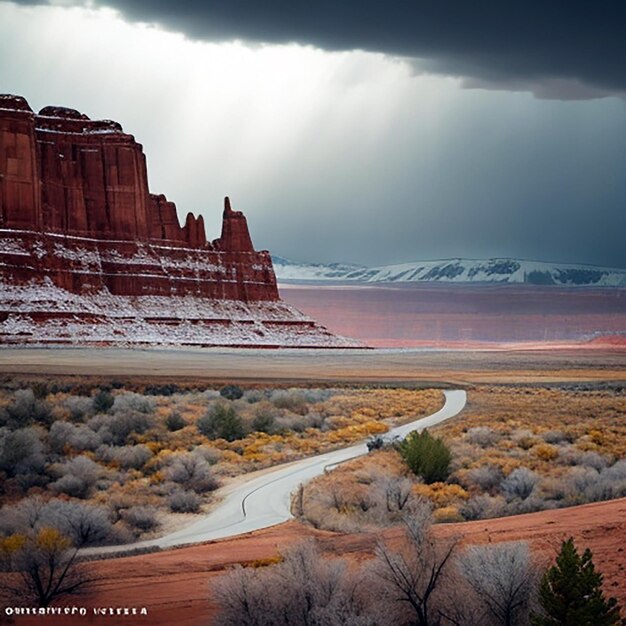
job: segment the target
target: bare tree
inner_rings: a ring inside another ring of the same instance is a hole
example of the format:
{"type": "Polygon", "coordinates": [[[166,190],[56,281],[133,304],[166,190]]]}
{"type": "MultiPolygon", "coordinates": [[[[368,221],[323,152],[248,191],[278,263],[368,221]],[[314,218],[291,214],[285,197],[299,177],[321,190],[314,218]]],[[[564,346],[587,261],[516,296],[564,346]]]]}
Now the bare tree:
{"type": "Polygon", "coordinates": [[[39,496],[32,496],[22,500],[17,505],[1,507],[0,512],[0,533],[6,536],[25,533],[32,535],[44,528],[53,528],[72,541],[75,546],[79,548],[89,545],[102,545],[108,543],[120,541],[120,537],[112,525],[110,518],[110,512],[104,507],[81,502],[73,502],[57,499],[46,501],[39,496]]]}
{"type": "Polygon", "coordinates": [[[242,626],[272,626],[275,612],[273,593],[277,593],[268,583],[266,572],[257,568],[236,566],[232,571],[221,577],[212,585],[213,594],[220,608],[220,612],[216,622],[225,626],[235,625],[242,626]]]}
{"type": "Polygon", "coordinates": [[[380,481],[382,490],[385,496],[386,509],[388,513],[401,512],[407,505],[410,501],[413,483],[409,479],[402,477],[389,477],[385,476],[380,481]]]}
{"type": "Polygon", "coordinates": [[[500,486],[501,492],[509,502],[517,498],[524,500],[530,497],[539,481],[538,475],[534,472],[523,466],[512,471],[502,482],[500,486]]]}
{"type": "Polygon", "coordinates": [[[379,542],[376,549],[376,560],[373,567],[373,574],[381,583],[381,602],[387,617],[393,612],[396,623],[407,623],[428,626],[438,625],[443,622],[443,616],[441,592],[450,570],[457,543],[456,539],[437,542],[430,531],[431,521],[431,509],[423,503],[418,503],[403,519],[405,531],[403,544],[400,549],[393,549],[384,541],[379,542]]]}
{"type": "Polygon", "coordinates": [[[530,604],[537,587],[538,577],[538,570],[532,561],[528,544],[524,542],[509,542],[482,546],[472,546],[466,549],[458,561],[458,569],[473,591],[482,611],[481,624],[492,624],[508,626],[527,624],[530,604]]]}
{"type": "Polygon", "coordinates": [[[202,493],[216,489],[219,484],[212,474],[209,463],[199,454],[195,453],[181,453],[172,457],[171,463],[166,470],[166,475],[168,479],[186,488],[191,489],[197,493],[202,493]]]}
{"type": "Polygon", "coordinates": [[[83,568],[76,563],[78,548],[72,546],[72,542],[54,528],[41,528],[38,532],[27,535],[13,535],[0,540],[0,567],[5,574],[2,589],[3,595],[28,602],[33,602],[39,607],[47,607],[59,598],[83,591],[92,580],[86,574],[83,568]]]}
{"type": "Polygon", "coordinates": [[[323,559],[312,542],[306,541],[286,551],[280,564],[262,568],[237,568],[214,583],[213,591],[221,609],[218,623],[227,626],[348,626],[375,626],[376,622],[367,613],[367,598],[363,596],[363,587],[359,576],[348,575],[346,563],[339,559],[323,559]]]}

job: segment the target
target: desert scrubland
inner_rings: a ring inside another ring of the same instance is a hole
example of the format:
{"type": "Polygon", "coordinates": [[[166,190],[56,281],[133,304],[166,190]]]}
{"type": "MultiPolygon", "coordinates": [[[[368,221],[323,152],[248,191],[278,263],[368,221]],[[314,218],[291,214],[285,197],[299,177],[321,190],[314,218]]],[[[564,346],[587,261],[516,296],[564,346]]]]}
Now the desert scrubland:
{"type": "MultiPolygon", "coordinates": [[[[436,613],[457,605],[467,610],[464,623],[501,623],[480,603],[455,602],[453,589],[468,596],[472,582],[467,559],[512,557],[528,577],[527,592],[513,623],[524,624],[536,603],[537,583],[564,540],[572,534],[580,551],[591,547],[596,566],[604,575],[604,594],[626,601],[623,550],[626,440],[623,354],[619,350],[570,352],[498,351],[472,352],[383,351],[299,353],[295,352],[137,351],[85,349],[4,350],[0,393],[2,496],[0,549],[7,591],[16,580],[15,555],[29,547],[67,553],[80,546],[131,542],[180,528],[219,503],[219,486],[244,479],[247,473],[365,439],[371,441],[371,452],[310,482],[293,495],[295,521],[240,537],[175,550],[71,563],[91,579],[82,596],[66,595],[52,602],[90,606],[148,606],[151,624],[234,623],[242,617],[231,601],[243,583],[271,590],[286,572],[324,584],[331,577],[342,592],[320,600],[331,621],[336,619],[337,602],[373,625],[391,615],[398,624],[408,616],[388,601],[390,589],[379,581],[384,555],[429,553],[429,568],[448,547],[451,555],[430,606],[436,613]],[[414,460],[408,446],[384,438],[390,426],[434,412],[444,403],[441,388],[464,385],[469,403],[459,416],[433,429],[421,453],[435,442],[445,461],[432,471],[414,460]],[[407,520],[420,522],[419,541],[406,534],[407,520]],[[365,596],[348,594],[352,578],[370,591],[365,596]],[[471,557],[467,545],[487,545],[485,554],[471,557]],[[308,574],[297,568],[303,554],[314,566],[308,574]],[[229,370],[214,378],[227,353],[229,370]]],[[[265,594],[266,610],[279,611],[286,597],[297,598],[301,586],[277,595],[265,594]]],[[[91,623],[125,624],[128,617],[91,617],[91,623]]],[[[32,624],[35,618],[18,617],[15,623],[32,624]]]]}

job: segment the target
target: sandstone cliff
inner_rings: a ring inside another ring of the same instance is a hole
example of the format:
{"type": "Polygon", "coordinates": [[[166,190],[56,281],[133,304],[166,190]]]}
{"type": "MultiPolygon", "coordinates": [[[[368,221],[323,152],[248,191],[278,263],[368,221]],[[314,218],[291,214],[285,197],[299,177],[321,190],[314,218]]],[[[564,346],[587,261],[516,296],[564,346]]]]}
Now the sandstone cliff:
{"type": "Polygon", "coordinates": [[[142,146],[115,121],[94,121],[74,109],[46,106],[36,115],[23,97],[0,94],[0,342],[77,341],[115,343],[187,343],[203,345],[347,345],[280,300],[269,252],[254,250],[244,214],[232,210],[229,199],[225,199],[221,237],[207,242],[203,218],[189,213],[181,226],[175,205],[164,196],[149,193],[146,162],[142,146]]]}

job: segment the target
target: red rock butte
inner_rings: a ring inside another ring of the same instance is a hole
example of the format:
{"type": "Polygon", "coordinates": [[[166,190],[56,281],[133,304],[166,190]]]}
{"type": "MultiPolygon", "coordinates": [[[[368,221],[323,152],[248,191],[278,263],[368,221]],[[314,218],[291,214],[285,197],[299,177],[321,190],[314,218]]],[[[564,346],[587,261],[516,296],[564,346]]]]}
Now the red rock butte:
{"type": "Polygon", "coordinates": [[[182,227],[174,203],[149,191],[146,161],[142,146],[115,121],[94,120],[71,108],[48,106],[35,114],[24,97],[0,94],[0,343],[123,343],[270,346],[296,345],[342,347],[348,344],[280,300],[270,253],[254,250],[244,214],[233,210],[226,197],[220,238],[207,242],[203,218],[189,212],[182,227]]]}

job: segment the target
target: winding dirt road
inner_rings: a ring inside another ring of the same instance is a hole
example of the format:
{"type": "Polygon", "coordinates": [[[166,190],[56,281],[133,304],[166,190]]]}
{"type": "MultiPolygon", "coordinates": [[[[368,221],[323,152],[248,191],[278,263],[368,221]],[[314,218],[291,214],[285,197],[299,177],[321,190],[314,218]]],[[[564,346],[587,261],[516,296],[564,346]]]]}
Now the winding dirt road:
{"type": "MultiPolygon", "coordinates": [[[[212,512],[190,525],[175,532],[153,540],[144,541],[124,546],[108,546],[85,549],[82,554],[105,554],[150,547],[167,548],[231,537],[277,525],[292,518],[290,507],[292,494],[300,485],[323,473],[329,468],[367,453],[367,444],[363,442],[356,445],[279,466],[243,483],[225,487],[222,492],[223,500],[212,512]]],[[[468,394],[463,390],[446,390],[444,405],[439,411],[390,430],[385,437],[403,439],[409,432],[434,426],[459,414],[466,404],[468,394]]]]}

